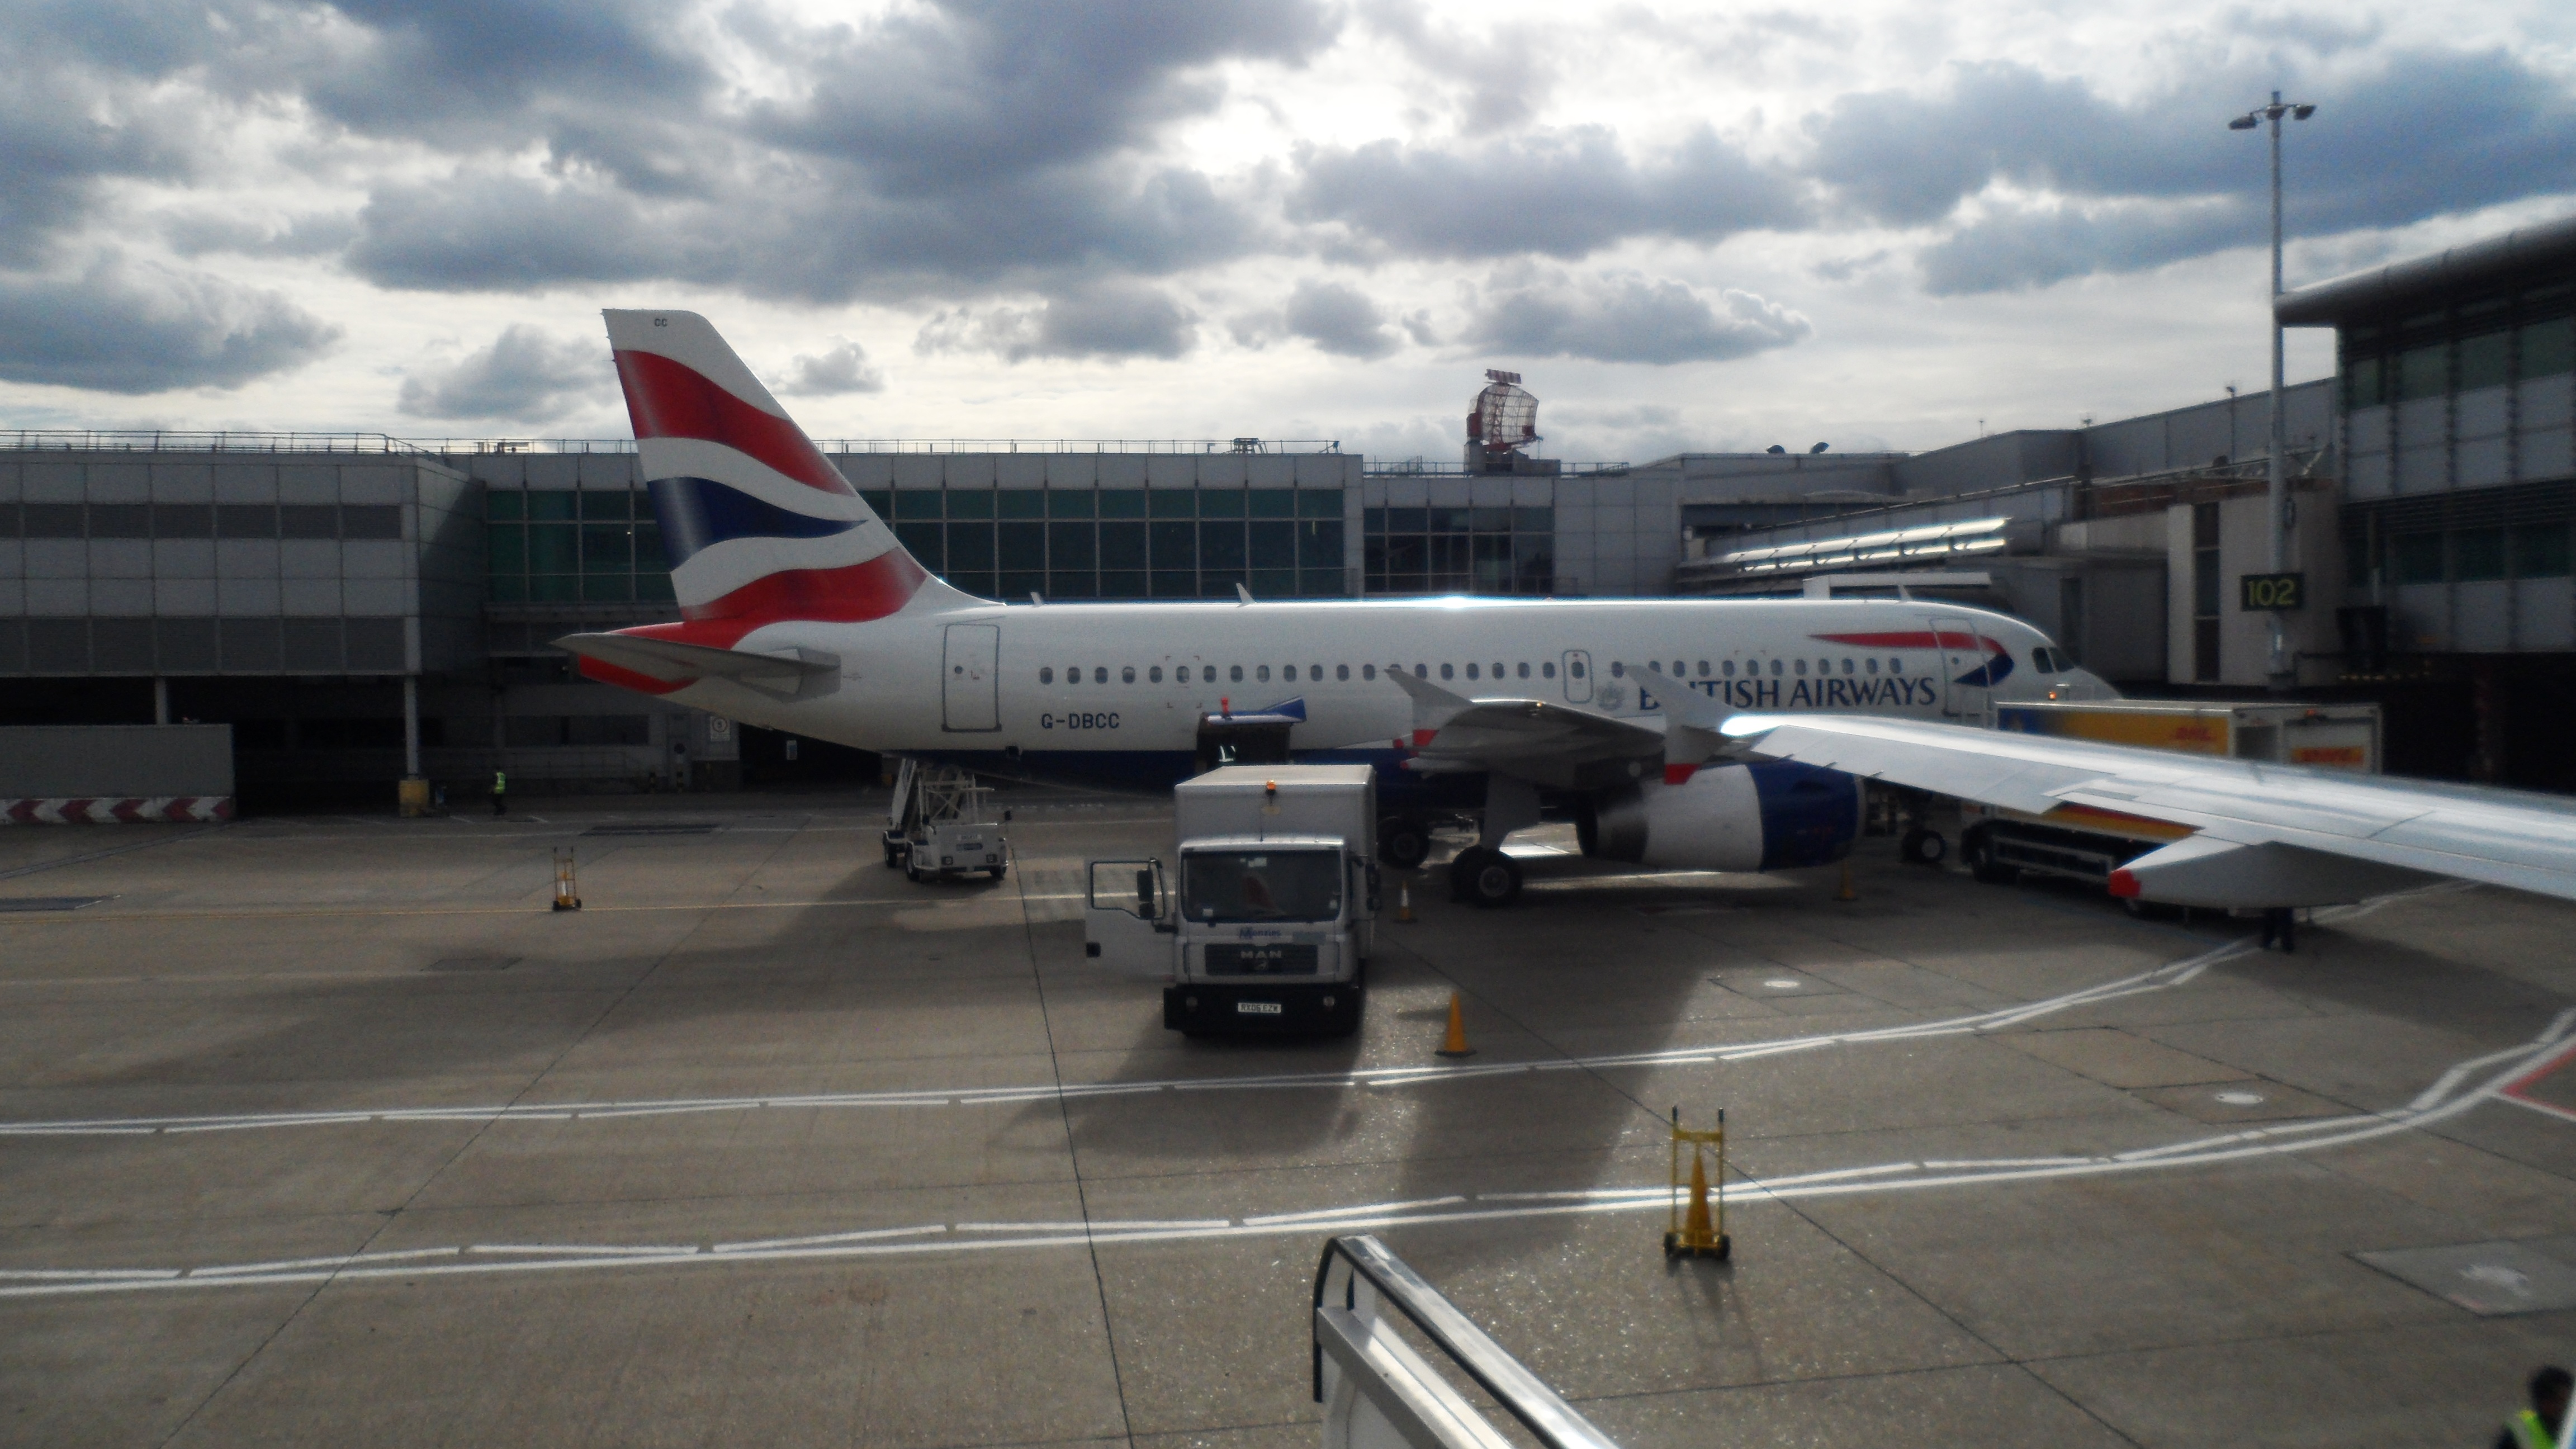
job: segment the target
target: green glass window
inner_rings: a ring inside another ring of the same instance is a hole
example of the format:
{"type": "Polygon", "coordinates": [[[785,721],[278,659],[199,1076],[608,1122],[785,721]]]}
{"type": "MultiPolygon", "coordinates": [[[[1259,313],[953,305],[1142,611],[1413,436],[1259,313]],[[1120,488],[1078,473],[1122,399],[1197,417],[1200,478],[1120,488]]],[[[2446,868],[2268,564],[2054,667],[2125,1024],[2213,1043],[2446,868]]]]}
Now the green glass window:
{"type": "Polygon", "coordinates": [[[553,490],[531,490],[525,496],[528,517],[533,520],[573,520],[576,516],[577,495],[569,491],[553,490]]]}
{"type": "Polygon", "coordinates": [[[1202,570],[1240,570],[1246,566],[1244,525],[1238,522],[1203,522],[1198,525],[1200,564],[1202,570]]]}
{"type": "Polygon", "coordinates": [[[1097,566],[1095,543],[1095,526],[1086,522],[1060,522],[1048,525],[1049,568],[1051,572],[1072,571],[1088,572],[1097,566]]]}
{"type": "Polygon", "coordinates": [[[1344,524],[1338,519],[1303,522],[1299,525],[1298,558],[1301,568],[1331,567],[1338,572],[1344,560],[1344,524]]]}
{"type": "MultiPolygon", "coordinates": [[[[898,541],[927,569],[934,573],[944,574],[947,566],[941,524],[934,522],[903,522],[895,525],[894,530],[898,541]]],[[[898,494],[899,506],[905,495],[898,494]]]]}
{"type": "Polygon", "coordinates": [[[894,518],[898,520],[935,520],[942,517],[942,492],[934,489],[896,491],[894,495],[894,518]]]}
{"type": "Polygon", "coordinates": [[[631,545],[627,527],[624,523],[586,524],[581,530],[582,570],[587,573],[630,572],[632,567],[631,545]]]}
{"type": "Polygon", "coordinates": [[[1103,489],[1097,495],[1099,516],[1104,519],[1141,519],[1147,517],[1148,493],[1142,489],[1103,489]]]}
{"type": "Polygon", "coordinates": [[[1198,596],[1195,571],[1167,571],[1159,570],[1150,574],[1150,597],[1158,599],[1192,598],[1198,596]]]}
{"type": "Polygon", "coordinates": [[[2521,526],[2512,529],[2510,540],[2513,572],[2517,577],[2530,578],[2564,577],[2572,573],[2569,529],[2563,524],[2521,526]]]}
{"type": "Polygon", "coordinates": [[[532,574],[528,579],[527,597],[529,601],[542,603],[575,602],[579,600],[579,577],[573,574],[532,574]]]}
{"type": "Polygon", "coordinates": [[[1066,599],[1088,599],[1098,596],[1096,576],[1088,571],[1069,571],[1061,569],[1050,569],[1047,575],[1048,583],[1045,591],[1048,597],[1066,599]]]}
{"type": "Polygon", "coordinates": [[[636,597],[639,602],[672,603],[675,599],[672,582],[667,573],[639,574],[636,581],[636,597]]]}
{"type": "Polygon", "coordinates": [[[959,520],[988,520],[994,517],[994,492],[989,489],[960,489],[948,491],[945,496],[947,517],[953,522],[959,520]]]}
{"type": "Polygon", "coordinates": [[[624,520],[630,517],[630,494],[626,491],[583,490],[577,494],[580,517],[586,521],[624,520]]]}
{"type": "Polygon", "coordinates": [[[2520,374],[2525,378],[2552,376],[2576,370],[2576,318],[2562,317],[2525,325],[2519,333],[2521,347],[2520,374]]]}
{"type": "Polygon", "coordinates": [[[1246,585],[1257,599],[1274,599],[1294,597],[1296,593],[1297,574],[1293,569],[1256,569],[1248,571],[1246,585]]]}
{"type": "Polygon", "coordinates": [[[1296,513],[1300,518],[1340,518],[1344,516],[1344,504],[1343,489],[1307,489],[1297,492],[1296,513]]]}
{"type": "Polygon", "coordinates": [[[526,530],[522,526],[507,524],[487,525],[487,568],[494,574],[520,574],[526,572],[526,530]]]}
{"type": "Polygon", "coordinates": [[[859,495],[877,517],[882,520],[890,518],[892,507],[892,493],[887,490],[862,490],[859,495]]]}
{"type": "Polygon", "coordinates": [[[1045,567],[1045,528],[1043,524],[1012,522],[997,525],[998,567],[1006,572],[1042,572],[1045,567]]]}
{"type": "Polygon", "coordinates": [[[1152,490],[1148,495],[1149,516],[1153,518],[1190,518],[1196,515],[1196,496],[1194,490],[1178,489],[1152,490]]]}
{"type": "Polygon", "coordinates": [[[1553,534],[1554,529],[1553,508],[1549,506],[1520,506],[1513,509],[1513,528],[1516,532],[1553,534]]]}
{"type": "Polygon", "coordinates": [[[1239,490],[1201,490],[1198,495],[1198,515],[1203,518],[1240,518],[1244,516],[1244,493],[1239,490]]]}
{"type": "Polygon", "coordinates": [[[1104,570],[1144,570],[1147,566],[1147,524],[1140,522],[1104,522],[1099,525],[1099,565],[1104,570]]]}
{"type": "Polygon", "coordinates": [[[581,580],[581,597],[584,602],[616,603],[632,601],[634,587],[633,576],[628,573],[585,574],[581,580]]]}
{"type": "Polygon", "coordinates": [[[947,525],[947,557],[952,574],[987,573],[995,569],[995,525],[988,522],[952,522],[947,525]]]}
{"type": "Polygon", "coordinates": [[[1032,593],[1044,593],[1047,575],[1042,571],[1022,571],[1018,572],[1004,572],[998,575],[997,596],[1014,601],[1025,598],[1032,593]]]}
{"type": "MultiPolygon", "coordinates": [[[[1158,572],[1178,571],[1184,574],[1193,573],[1198,563],[1196,525],[1189,522],[1160,521],[1148,525],[1150,545],[1150,567],[1158,572]]],[[[1158,582],[1155,597],[1166,597],[1158,582]]]]}
{"type": "Polygon", "coordinates": [[[1127,600],[1139,600],[1149,597],[1148,574],[1142,569],[1121,571],[1105,569],[1099,575],[1100,597],[1104,599],[1127,600]]]}
{"type": "Polygon", "coordinates": [[[639,522],[635,526],[633,537],[636,569],[640,572],[666,572],[669,566],[664,552],[661,531],[658,524],[639,522]]]}
{"type": "Polygon", "coordinates": [[[528,582],[524,574],[495,572],[489,576],[489,597],[492,602],[505,603],[523,602],[526,598],[528,582]]]}
{"type": "Polygon", "coordinates": [[[529,572],[545,574],[572,574],[578,572],[577,553],[579,542],[575,526],[564,523],[540,523],[527,526],[527,556],[529,572]]]}
{"type": "Polygon", "coordinates": [[[1294,517],[1296,512],[1296,494],[1290,489],[1253,489],[1247,493],[1248,515],[1255,518],[1283,518],[1294,517]]]}
{"type": "Polygon", "coordinates": [[[2443,343],[2407,350],[2396,357],[2396,399],[2402,401],[2440,396],[2448,383],[2448,349],[2443,343]]]}
{"type": "Polygon", "coordinates": [[[1300,571],[1300,594],[1304,597],[1343,597],[1347,593],[1343,572],[1338,568],[1308,568],[1300,571]]]}
{"type": "Polygon", "coordinates": [[[1296,527],[1293,523],[1263,521],[1249,524],[1249,565],[1256,569],[1293,568],[1296,563],[1296,527]]]}
{"type": "Polygon", "coordinates": [[[1096,494],[1089,489],[1055,489],[1046,491],[1048,516],[1057,519],[1089,519],[1096,513],[1096,494]]]}
{"type": "Polygon", "coordinates": [[[2437,533],[2399,535],[2390,541],[2390,571],[2393,581],[2400,584],[2440,582],[2444,579],[2443,536],[2437,533]]]}
{"type": "Polygon", "coordinates": [[[520,490],[495,488],[486,492],[487,517],[495,521],[524,519],[525,515],[525,495],[520,490]]]}
{"type": "Polygon", "coordinates": [[[2453,577],[2462,581],[2494,580],[2505,577],[2505,531],[2501,528],[2461,530],[2452,536],[2453,577]]]}
{"type": "Polygon", "coordinates": [[[2380,405],[2386,401],[2384,386],[2385,367],[2383,358],[2376,356],[2348,359],[2344,375],[2346,410],[2352,410],[2380,405]]]}
{"type": "Polygon", "coordinates": [[[2507,382],[2513,333],[2499,330],[2461,339],[2457,354],[2458,388],[2463,391],[2502,385],[2507,382]]]}
{"type": "Polygon", "coordinates": [[[1004,519],[1039,519],[1046,516],[1046,495],[1043,490],[1025,489],[997,490],[995,497],[998,516],[1004,519]]]}

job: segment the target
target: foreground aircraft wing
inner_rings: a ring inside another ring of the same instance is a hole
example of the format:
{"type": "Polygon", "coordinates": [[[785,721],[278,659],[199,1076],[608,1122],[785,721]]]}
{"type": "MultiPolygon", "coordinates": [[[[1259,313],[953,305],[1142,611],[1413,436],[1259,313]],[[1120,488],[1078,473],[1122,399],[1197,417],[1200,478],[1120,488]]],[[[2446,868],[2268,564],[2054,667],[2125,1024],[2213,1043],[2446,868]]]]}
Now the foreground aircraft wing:
{"type": "Polygon", "coordinates": [[[2189,828],[2196,833],[2131,861],[2110,880],[2114,894],[2194,905],[2305,905],[2352,899],[2432,874],[2576,900],[2576,804],[2526,793],[2347,775],[2339,772],[1899,719],[1738,714],[1717,727],[1746,751],[2046,817],[2051,811],[2099,811],[2189,828]]]}
{"type": "Polygon", "coordinates": [[[1666,738],[1660,730],[1577,707],[1528,698],[1467,698],[1397,670],[1386,676],[1407,691],[1415,705],[1412,769],[1423,773],[1498,772],[1552,788],[1574,788],[1601,778],[1626,778],[1627,763],[1661,754],[1666,738]]]}
{"type": "Polygon", "coordinates": [[[626,633],[584,633],[554,640],[555,646],[633,677],[614,682],[658,694],[705,680],[724,680],[781,701],[806,699],[834,692],[840,680],[840,659],[835,655],[808,649],[774,653],[718,648],[626,633]]]}

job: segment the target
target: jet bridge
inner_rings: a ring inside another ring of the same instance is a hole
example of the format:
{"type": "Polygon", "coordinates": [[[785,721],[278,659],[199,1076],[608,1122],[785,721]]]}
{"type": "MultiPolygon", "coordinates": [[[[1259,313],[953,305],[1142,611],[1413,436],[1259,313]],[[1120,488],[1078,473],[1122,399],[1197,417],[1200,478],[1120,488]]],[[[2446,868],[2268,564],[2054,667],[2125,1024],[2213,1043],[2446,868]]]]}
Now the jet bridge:
{"type": "Polygon", "coordinates": [[[1414,1449],[1508,1449],[1513,1441],[1405,1338],[1398,1323],[1407,1324],[1548,1449],[1618,1449],[1615,1444],[1372,1235],[1329,1239],[1318,1264],[1312,1326],[1315,1399],[1324,1406],[1324,1449],[1374,1449],[1399,1445],[1414,1449]]]}

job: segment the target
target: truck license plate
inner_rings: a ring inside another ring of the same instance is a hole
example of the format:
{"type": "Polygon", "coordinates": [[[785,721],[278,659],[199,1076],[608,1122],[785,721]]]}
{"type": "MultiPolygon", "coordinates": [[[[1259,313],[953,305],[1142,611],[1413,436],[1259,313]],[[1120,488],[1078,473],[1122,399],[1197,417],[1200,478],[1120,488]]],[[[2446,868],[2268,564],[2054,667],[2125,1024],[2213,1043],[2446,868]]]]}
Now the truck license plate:
{"type": "Polygon", "coordinates": [[[1239,1014],[1272,1015],[1283,1015],[1283,1005],[1277,1002],[1251,1001],[1237,1001],[1236,1009],[1239,1014]]]}

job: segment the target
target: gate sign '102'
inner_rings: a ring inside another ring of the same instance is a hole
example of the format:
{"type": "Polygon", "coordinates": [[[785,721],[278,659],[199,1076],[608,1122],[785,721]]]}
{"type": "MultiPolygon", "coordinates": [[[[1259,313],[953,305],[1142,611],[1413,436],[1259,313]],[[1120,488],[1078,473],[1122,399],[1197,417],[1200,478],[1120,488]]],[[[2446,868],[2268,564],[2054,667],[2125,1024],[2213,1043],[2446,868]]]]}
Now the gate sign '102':
{"type": "Polygon", "coordinates": [[[2304,607],[2304,574],[2299,572],[2249,574],[2241,576],[2241,608],[2245,611],[2295,611],[2304,607]]]}

